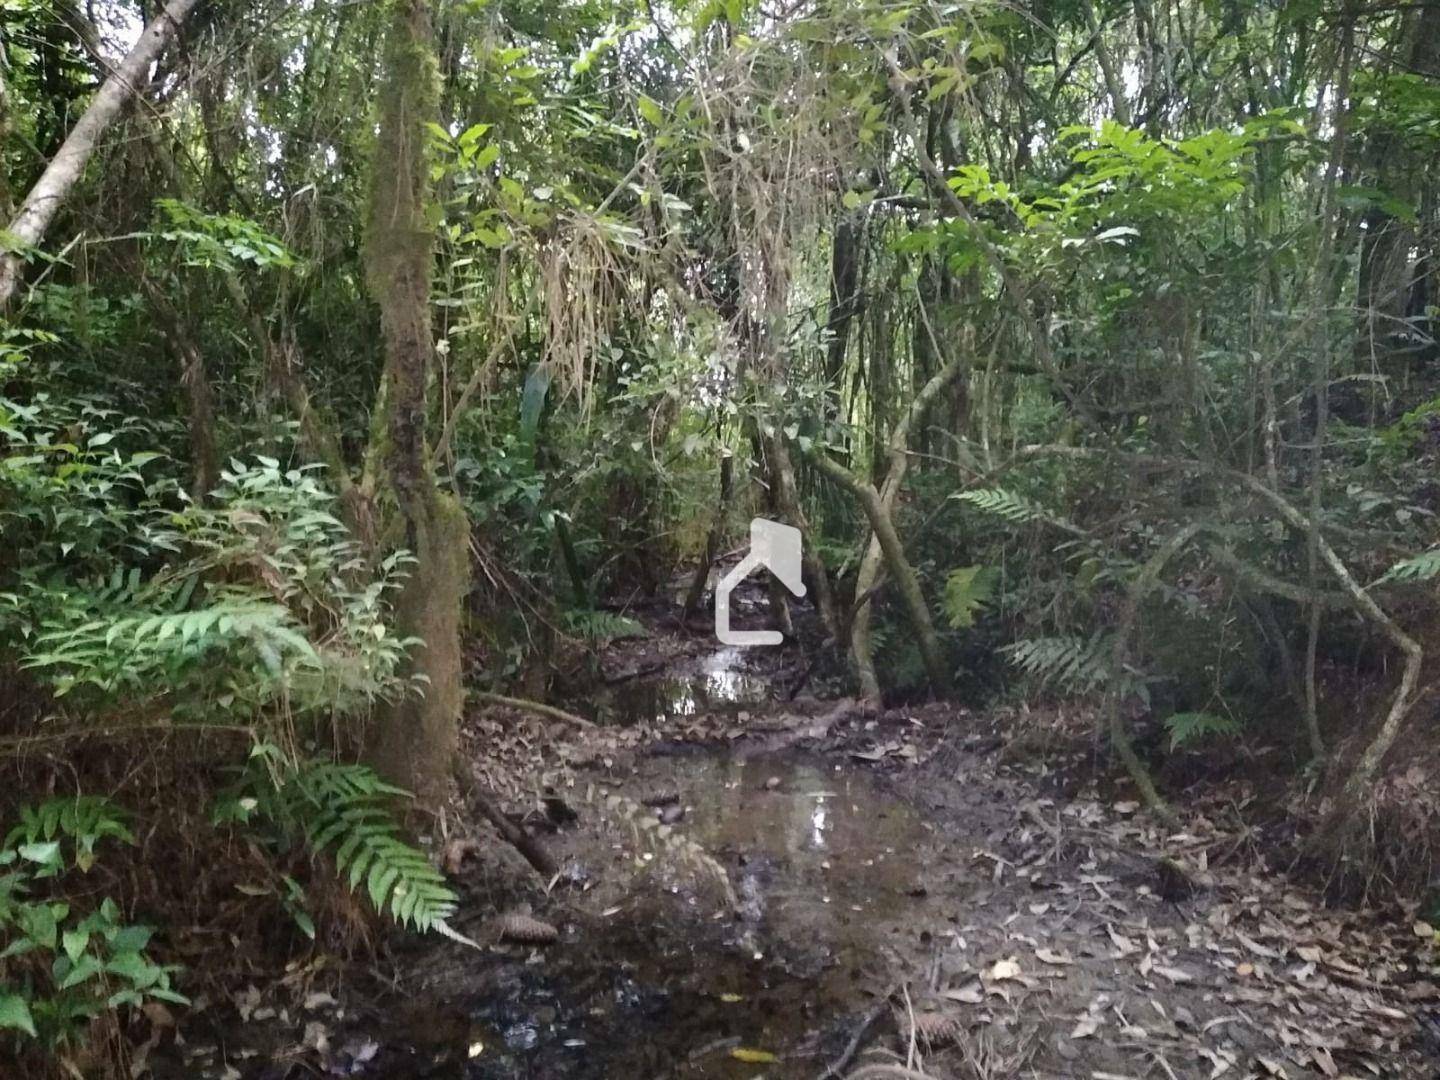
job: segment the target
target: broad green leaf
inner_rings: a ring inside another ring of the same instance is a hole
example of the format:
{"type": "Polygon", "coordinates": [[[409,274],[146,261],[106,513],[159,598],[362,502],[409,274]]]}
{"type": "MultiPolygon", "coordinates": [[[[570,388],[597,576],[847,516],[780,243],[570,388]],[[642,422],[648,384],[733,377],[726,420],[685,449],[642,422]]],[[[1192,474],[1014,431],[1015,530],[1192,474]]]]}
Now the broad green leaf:
{"type": "Polygon", "coordinates": [[[38,1037],[29,1003],[21,995],[13,993],[0,993],[0,1029],[18,1030],[34,1038],[38,1037]]]}

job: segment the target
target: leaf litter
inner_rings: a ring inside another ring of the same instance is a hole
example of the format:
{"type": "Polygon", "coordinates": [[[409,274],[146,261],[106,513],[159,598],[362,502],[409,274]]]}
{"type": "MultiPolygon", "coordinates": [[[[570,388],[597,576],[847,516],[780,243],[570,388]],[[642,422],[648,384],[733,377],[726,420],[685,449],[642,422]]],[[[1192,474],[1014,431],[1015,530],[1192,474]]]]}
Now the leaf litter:
{"type": "MultiPolygon", "coordinates": [[[[875,715],[798,702],[782,707],[747,704],[747,723],[737,725],[733,712],[662,717],[625,727],[569,730],[534,717],[474,718],[466,735],[511,782],[500,790],[523,814],[533,792],[557,793],[579,809],[579,821],[547,840],[562,862],[615,849],[615,869],[592,866],[594,877],[536,898],[546,923],[588,926],[548,952],[501,942],[486,946],[539,973],[564,965],[588,932],[595,963],[606,965],[607,935],[629,934],[641,891],[658,889],[672,900],[646,896],[643,909],[690,937],[696,979],[729,968],[740,949],[753,981],[718,988],[709,995],[729,1019],[706,1040],[696,1033],[675,1050],[676,1076],[703,1076],[717,1054],[771,1078],[815,1076],[886,987],[903,986],[908,1004],[891,997],[892,1028],[879,1024],[866,1038],[866,1054],[894,1054],[937,1075],[981,1075],[1208,1078],[1435,1076],[1440,970],[1434,926],[1411,913],[1332,909],[1251,848],[1242,860],[1234,828],[1194,807],[1181,831],[1166,829],[1130,798],[1107,798],[1091,785],[1060,796],[1043,765],[1007,759],[981,730],[985,721],[945,704],[875,715]],[[837,781],[807,796],[768,761],[745,796],[780,813],[803,804],[808,829],[855,772],[877,776],[896,804],[923,818],[923,839],[909,852],[866,856],[912,867],[879,918],[865,895],[836,886],[857,870],[847,851],[832,848],[803,875],[744,844],[712,851],[739,887],[740,915],[723,911],[598,829],[597,816],[575,792],[598,781],[625,798],[693,808],[675,829],[700,828],[709,796],[687,787],[673,760],[652,751],[677,742],[735,755],[806,755],[837,781]],[[799,969],[811,980],[843,963],[849,972],[840,994],[795,1002],[807,1018],[794,1029],[768,1026],[777,976],[799,969]],[[826,912],[795,923],[789,909],[826,912]],[[762,782],[772,773],[787,779],[770,790],[762,782]],[[758,865],[754,896],[745,891],[758,865]]],[[[290,1023],[290,1050],[346,1062],[356,1076],[385,1060],[386,1032],[346,1033],[347,987],[304,985],[287,1001],[249,989],[231,1007],[245,1026],[290,1023]]],[[[468,1066],[478,1078],[510,1035],[456,1036],[482,1049],[468,1066]]],[[[550,1037],[592,1055],[596,1033],[556,1024],[550,1037]]],[[[442,981],[411,974],[398,982],[434,996],[442,981]]],[[[442,943],[423,956],[423,965],[449,954],[442,943]]],[[[642,1029],[635,1041],[665,1037],[642,1029]]]]}

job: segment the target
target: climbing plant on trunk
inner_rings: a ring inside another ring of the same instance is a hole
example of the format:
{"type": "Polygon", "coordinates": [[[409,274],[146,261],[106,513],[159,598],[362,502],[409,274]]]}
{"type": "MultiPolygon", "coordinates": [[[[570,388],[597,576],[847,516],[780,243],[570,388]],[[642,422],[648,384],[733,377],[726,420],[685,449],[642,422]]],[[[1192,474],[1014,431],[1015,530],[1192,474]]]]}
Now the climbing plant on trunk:
{"type": "Polygon", "coordinates": [[[461,606],[469,571],[468,521],[456,500],[434,486],[427,442],[427,382],[434,349],[430,313],[433,229],[428,218],[429,172],[427,125],[438,116],[438,93],[429,0],[393,0],[388,28],[378,136],[373,158],[365,253],[368,286],[380,309],[385,353],[385,372],[376,409],[383,422],[372,427],[372,439],[382,439],[382,457],[397,516],[390,537],[413,554],[415,563],[396,606],[400,632],[419,640],[410,658],[411,672],[423,685],[423,694],[406,696],[382,709],[368,740],[370,756],[382,774],[415,792],[424,803],[437,804],[448,783],[462,701],[460,640],[461,606]]]}

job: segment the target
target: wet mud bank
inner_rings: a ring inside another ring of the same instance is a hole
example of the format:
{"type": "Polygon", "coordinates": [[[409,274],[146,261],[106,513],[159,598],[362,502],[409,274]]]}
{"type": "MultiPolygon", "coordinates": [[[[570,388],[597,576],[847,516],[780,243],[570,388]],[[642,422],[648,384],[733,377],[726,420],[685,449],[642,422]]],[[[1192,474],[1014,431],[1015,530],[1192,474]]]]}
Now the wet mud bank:
{"type": "Polygon", "coordinates": [[[600,722],[579,732],[516,716],[481,732],[514,738],[529,786],[509,801],[553,853],[562,871],[544,883],[475,821],[436,843],[447,860],[460,842],[476,849],[449,869],[464,898],[455,924],[479,949],[441,938],[403,939],[382,969],[306,974],[186,1045],[188,1071],[158,1074],[274,1080],[315,1077],[583,1080],[606,1078],[819,1079],[835,1061],[900,1063],[938,1077],[1431,1077],[1440,1058],[1440,1029],[1427,1026],[1440,1002],[1440,956],[1391,913],[1333,911],[1259,859],[1234,859],[1238,839],[1198,808],[1179,832],[1147,819],[1123,792],[1045,784],[1046,765],[1006,759],[988,719],[945,704],[873,714],[791,693],[804,662],[788,650],[678,649],[670,661],[645,671],[651,643],[637,642],[583,706],[600,722]],[[526,913],[554,927],[557,940],[543,946],[505,941],[497,913],[526,913]],[[1159,867],[1183,864],[1191,875],[1179,890],[1159,867]]]}
{"type": "MultiPolygon", "coordinates": [[[[910,910],[944,894],[926,856],[936,840],[923,821],[871,776],[801,754],[749,756],[712,750],[683,756],[645,757],[623,789],[684,811],[674,828],[727,873],[734,904],[685,855],[650,837],[627,810],[580,825],[552,846],[591,885],[574,897],[556,896],[546,915],[561,928],[561,940],[543,951],[500,946],[504,956],[414,965],[418,994],[434,1002],[433,1014],[465,1019],[451,1045],[438,1049],[446,1061],[467,1077],[811,1076],[842,1051],[859,1017],[884,990],[892,953],[918,941],[910,910]]],[[[427,1071],[426,1053],[414,1055],[411,1075],[443,1075],[427,1071]]]]}

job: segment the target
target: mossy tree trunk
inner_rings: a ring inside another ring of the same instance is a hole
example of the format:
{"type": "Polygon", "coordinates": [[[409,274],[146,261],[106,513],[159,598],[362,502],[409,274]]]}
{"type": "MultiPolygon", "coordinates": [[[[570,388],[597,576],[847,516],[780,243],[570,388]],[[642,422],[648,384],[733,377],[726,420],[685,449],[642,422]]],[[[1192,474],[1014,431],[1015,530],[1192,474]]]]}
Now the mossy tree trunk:
{"type": "Polygon", "coordinates": [[[434,807],[443,799],[450,778],[463,697],[460,631],[469,567],[469,524],[457,501],[438,490],[433,482],[426,439],[427,385],[433,349],[429,304],[434,233],[427,221],[429,174],[426,123],[438,117],[437,80],[429,0],[392,0],[385,56],[386,78],[380,97],[379,135],[374,156],[365,252],[368,286],[379,304],[387,363],[378,412],[384,422],[371,436],[381,441],[369,458],[382,461],[404,531],[400,541],[417,559],[396,605],[396,628],[401,634],[422,640],[410,657],[410,673],[420,681],[423,696],[411,695],[382,710],[368,741],[371,760],[387,779],[413,790],[422,806],[434,807]]]}
{"type": "Polygon", "coordinates": [[[459,501],[447,494],[433,489],[422,513],[407,517],[407,528],[413,530],[409,545],[417,560],[396,601],[395,618],[397,632],[423,641],[411,651],[410,672],[424,679],[420,694],[412,694],[381,709],[370,735],[368,755],[375,767],[388,779],[414,792],[421,806],[435,808],[445,797],[458,743],[458,724],[464,701],[461,637],[464,598],[469,582],[469,522],[459,501]]]}

